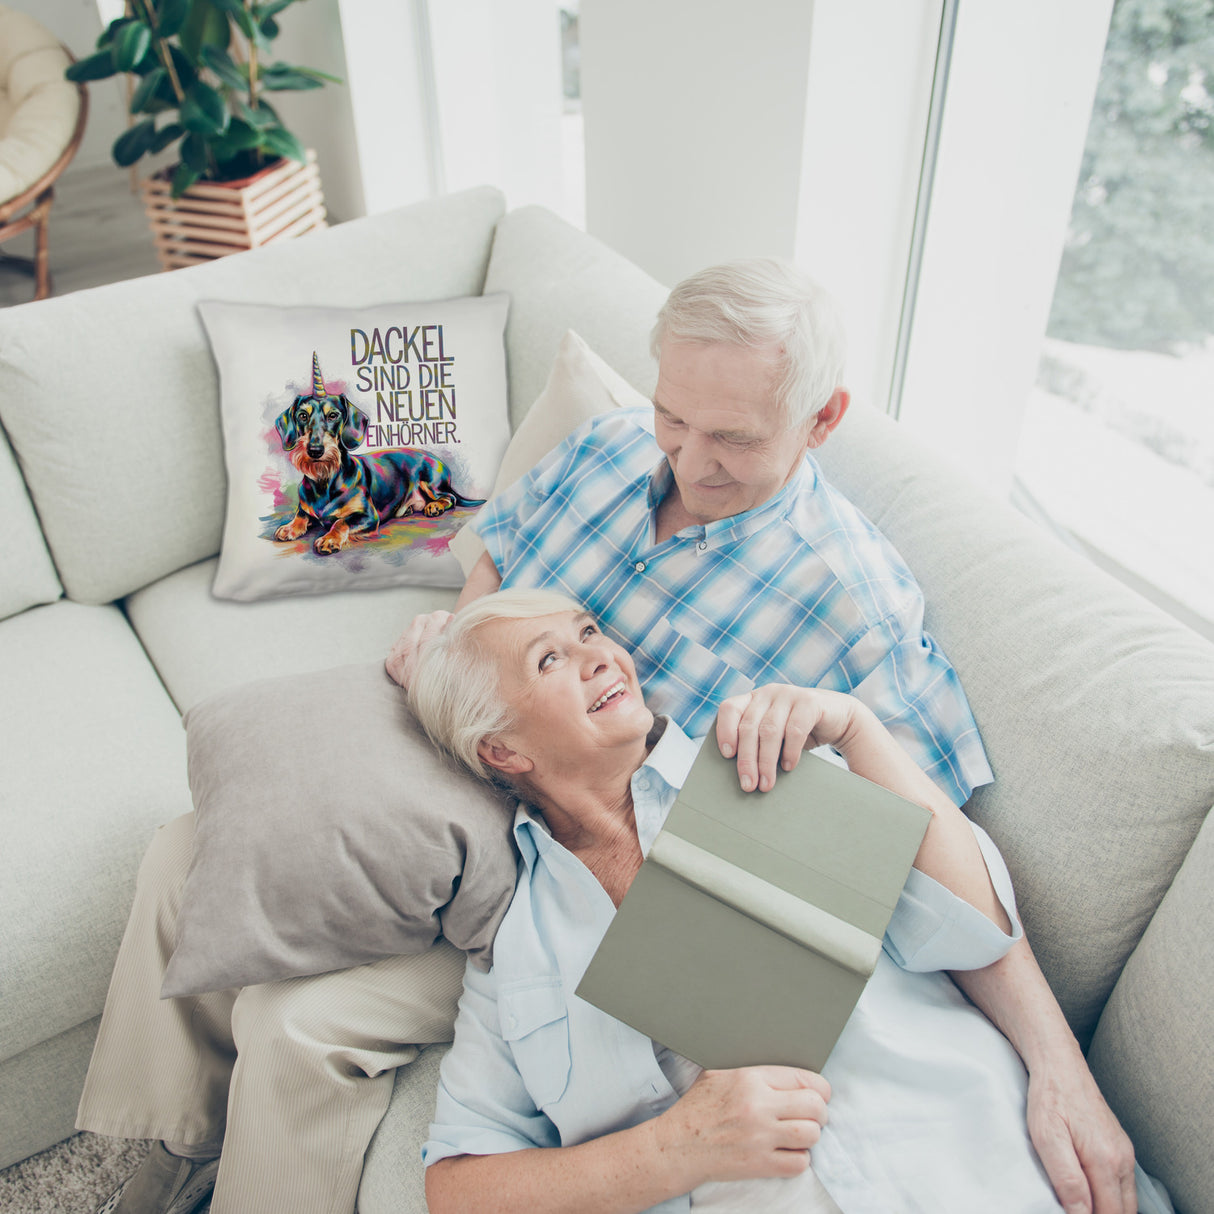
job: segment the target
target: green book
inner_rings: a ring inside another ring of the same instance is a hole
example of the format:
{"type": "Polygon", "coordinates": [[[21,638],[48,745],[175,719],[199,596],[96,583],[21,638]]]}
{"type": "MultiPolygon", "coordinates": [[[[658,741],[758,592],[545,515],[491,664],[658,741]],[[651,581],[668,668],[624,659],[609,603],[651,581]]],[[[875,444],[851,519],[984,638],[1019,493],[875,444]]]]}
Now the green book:
{"type": "Polygon", "coordinates": [[[701,749],[685,785],[577,988],[577,995],[707,1069],[781,1063],[820,1071],[876,965],[884,934],[931,817],[929,811],[819,756],[807,753],[792,773],[780,773],[771,792],[746,794],[739,787],[735,763],[722,757],[711,734],[701,749]]]}

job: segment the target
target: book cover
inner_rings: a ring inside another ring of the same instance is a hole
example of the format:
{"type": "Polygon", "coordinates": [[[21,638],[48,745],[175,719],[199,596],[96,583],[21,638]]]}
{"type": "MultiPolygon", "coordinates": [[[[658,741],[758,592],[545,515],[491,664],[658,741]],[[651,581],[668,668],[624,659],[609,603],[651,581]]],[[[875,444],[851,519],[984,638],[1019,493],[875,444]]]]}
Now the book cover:
{"type": "Polygon", "coordinates": [[[781,1063],[820,1071],[875,967],[885,931],[931,817],[929,811],[817,755],[806,754],[793,772],[780,772],[771,792],[742,793],[734,761],[723,758],[711,734],[697,757],[687,781],[577,989],[577,995],[707,1069],[781,1063]]]}

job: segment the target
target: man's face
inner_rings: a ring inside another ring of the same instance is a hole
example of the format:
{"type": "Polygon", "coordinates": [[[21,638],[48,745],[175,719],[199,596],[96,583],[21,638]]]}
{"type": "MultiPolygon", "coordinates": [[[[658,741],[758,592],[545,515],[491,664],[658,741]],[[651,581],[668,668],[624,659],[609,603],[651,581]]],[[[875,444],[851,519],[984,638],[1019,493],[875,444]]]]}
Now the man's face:
{"type": "Polygon", "coordinates": [[[662,348],[657,388],[654,395],[656,440],[669,461],[684,510],[697,522],[706,523],[744,513],[771,499],[792,478],[808,448],[815,445],[815,419],[789,429],[775,402],[774,351],[754,350],[743,346],[667,341],[662,348]]]}

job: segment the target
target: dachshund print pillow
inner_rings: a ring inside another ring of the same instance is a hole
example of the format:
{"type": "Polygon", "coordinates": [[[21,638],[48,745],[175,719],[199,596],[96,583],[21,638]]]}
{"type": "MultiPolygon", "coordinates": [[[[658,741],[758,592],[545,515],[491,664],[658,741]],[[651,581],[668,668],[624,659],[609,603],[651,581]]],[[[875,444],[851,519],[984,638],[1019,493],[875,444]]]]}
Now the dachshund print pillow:
{"type": "Polygon", "coordinates": [[[215,597],[247,601],[273,596],[407,585],[459,587],[464,575],[448,545],[489,496],[510,436],[503,336],[509,297],[500,295],[346,309],[201,302],[198,306],[219,371],[228,499],[220,561],[212,589],[215,597]]]}

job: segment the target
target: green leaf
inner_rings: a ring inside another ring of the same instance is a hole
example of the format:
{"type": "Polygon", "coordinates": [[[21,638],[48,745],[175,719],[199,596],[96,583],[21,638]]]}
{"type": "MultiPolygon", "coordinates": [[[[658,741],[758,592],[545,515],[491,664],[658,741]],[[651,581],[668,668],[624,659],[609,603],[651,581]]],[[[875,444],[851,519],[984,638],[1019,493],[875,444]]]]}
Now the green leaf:
{"type": "Polygon", "coordinates": [[[183,162],[177,166],[172,179],[171,188],[171,195],[175,198],[179,197],[193,184],[199,179],[202,174],[183,162]]]}
{"type": "Polygon", "coordinates": [[[96,41],[96,48],[100,49],[112,47],[113,41],[118,31],[133,19],[125,16],[111,21],[103,31],[96,41]]]}
{"type": "Polygon", "coordinates": [[[259,99],[256,109],[251,108],[241,99],[235,99],[234,109],[237,116],[243,121],[257,130],[264,130],[280,124],[276,113],[264,99],[259,99]]]}
{"type": "Polygon", "coordinates": [[[282,63],[276,63],[266,68],[262,73],[260,79],[263,88],[270,91],[303,91],[322,87],[322,81],[314,76],[282,63]]]}
{"type": "MultiPolygon", "coordinates": [[[[198,73],[195,65],[178,46],[172,44],[168,47],[178,82],[183,92],[188,91],[197,79],[198,73]]],[[[176,94],[172,94],[175,104],[176,102],[176,94]]]]}
{"type": "Polygon", "coordinates": [[[114,65],[112,51],[104,50],[73,63],[65,71],[66,78],[76,83],[104,79],[115,75],[117,70],[114,65]]]}
{"type": "Polygon", "coordinates": [[[159,153],[186,133],[184,127],[177,123],[171,123],[158,130],[149,150],[153,153],[159,153]]]}
{"type": "Polygon", "coordinates": [[[225,147],[231,152],[250,150],[261,145],[263,138],[262,132],[250,125],[238,120],[232,120],[224,137],[225,147]]]}
{"type": "Polygon", "coordinates": [[[262,146],[279,156],[293,159],[302,163],[306,163],[306,152],[303,146],[295,136],[284,128],[280,126],[269,129],[262,134],[262,146]]]}
{"type": "Polygon", "coordinates": [[[183,27],[191,11],[191,5],[190,0],[160,0],[157,4],[157,32],[161,38],[168,39],[178,34],[183,27]]]}
{"type": "Polygon", "coordinates": [[[210,0],[192,0],[189,15],[178,37],[183,51],[193,63],[199,63],[202,46],[217,46],[226,48],[231,42],[231,29],[228,16],[214,7],[210,0]]]}
{"type": "Polygon", "coordinates": [[[157,96],[157,89],[168,80],[167,73],[162,67],[155,67],[144,76],[132,95],[129,108],[132,114],[143,112],[153,112],[153,108],[162,108],[163,104],[157,96]]]}
{"type": "Polygon", "coordinates": [[[230,116],[222,95],[210,86],[201,81],[195,81],[187,93],[181,107],[181,121],[188,131],[204,136],[222,134],[226,129],[230,116]]]}
{"type": "Polygon", "coordinates": [[[150,149],[156,133],[153,120],[147,119],[126,130],[113,144],[112,155],[115,162],[121,167],[127,167],[135,163],[150,149]]]}
{"type": "Polygon", "coordinates": [[[216,74],[222,83],[232,88],[244,90],[248,88],[248,75],[247,68],[237,64],[224,48],[214,46],[204,46],[201,51],[201,62],[216,74]]]}
{"type": "Polygon", "coordinates": [[[268,3],[253,4],[253,15],[260,21],[275,16],[296,1],[294,0],[268,0],[268,3]]]}
{"type": "Polygon", "coordinates": [[[207,141],[197,134],[191,133],[186,135],[182,142],[181,149],[182,163],[187,166],[200,176],[207,170],[209,163],[209,151],[207,141]]]}
{"type": "Polygon", "coordinates": [[[257,27],[261,36],[259,40],[263,45],[267,45],[279,36],[280,30],[278,22],[272,17],[266,17],[257,22],[257,27]]]}
{"type": "Polygon", "coordinates": [[[141,21],[132,21],[118,31],[114,40],[112,50],[114,65],[118,71],[132,71],[137,63],[144,58],[151,46],[152,33],[149,27],[141,21]]]}

